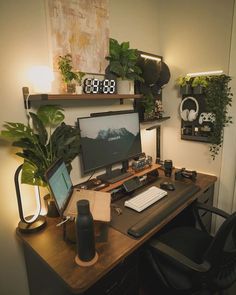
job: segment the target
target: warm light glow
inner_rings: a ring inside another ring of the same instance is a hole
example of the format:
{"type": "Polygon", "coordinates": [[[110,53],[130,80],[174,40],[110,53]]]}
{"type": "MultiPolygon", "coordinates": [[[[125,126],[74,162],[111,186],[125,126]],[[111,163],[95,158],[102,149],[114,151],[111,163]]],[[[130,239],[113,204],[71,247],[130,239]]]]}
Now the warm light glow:
{"type": "Polygon", "coordinates": [[[54,81],[54,76],[52,70],[47,66],[35,66],[31,68],[30,68],[28,72],[28,78],[29,80],[32,84],[32,91],[36,93],[47,93],[51,92],[51,86],[53,79],[54,81]]]}
{"type": "Polygon", "coordinates": [[[219,75],[223,74],[223,71],[221,70],[217,70],[215,71],[200,72],[192,73],[188,73],[187,76],[191,77],[202,76],[219,75]]]}
{"type": "Polygon", "coordinates": [[[38,186],[34,186],[35,195],[36,199],[36,209],[34,214],[31,218],[26,220],[24,217],[24,221],[30,223],[31,223],[37,220],[37,219],[39,215],[41,210],[40,197],[39,187],[38,186]]]}
{"type": "Polygon", "coordinates": [[[160,61],[161,61],[161,58],[152,56],[151,55],[141,54],[141,57],[146,58],[151,60],[160,61]]]}

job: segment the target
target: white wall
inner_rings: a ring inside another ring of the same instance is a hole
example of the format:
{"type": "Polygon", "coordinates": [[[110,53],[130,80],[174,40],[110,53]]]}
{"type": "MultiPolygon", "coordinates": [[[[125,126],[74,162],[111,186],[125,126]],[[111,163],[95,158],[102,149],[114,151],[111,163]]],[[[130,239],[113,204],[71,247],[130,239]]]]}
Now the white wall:
{"type": "MultiPolygon", "coordinates": [[[[43,1],[10,1],[0,1],[0,26],[1,44],[0,49],[1,63],[0,78],[1,84],[0,88],[1,104],[0,112],[1,128],[4,121],[25,121],[25,116],[22,97],[21,87],[25,85],[26,78],[25,73],[26,69],[31,65],[35,63],[48,63],[47,43],[44,13],[43,1]]],[[[15,230],[19,219],[13,181],[14,172],[20,162],[15,156],[13,157],[8,148],[1,144],[0,153],[0,172],[1,178],[0,189],[1,193],[0,202],[0,227],[1,235],[0,251],[1,255],[0,272],[0,294],[28,294],[28,288],[26,279],[24,262],[19,243],[16,239],[15,234],[15,230]]]]}
{"type": "MultiPolygon", "coordinates": [[[[26,121],[21,88],[28,85],[26,74],[29,67],[36,65],[50,65],[50,62],[47,42],[48,38],[46,24],[44,4],[44,0],[33,1],[29,0],[19,1],[10,0],[0,2],[0,33],[1,39],[0,54],[1,58],[0,69],[0,79],[1,83],[0,88],[1,103],[0,114],[0,130],[4,121],[22,122],[26,121]]],[[[3,295],[28,295],[28,289],[24,261],[19,244],[15,236],[15,230],[19,219],[13,180],[15,170],[22,161],[14,155],[14,151],[0,141],[0,185],[1,196],[0,201],[0,234],[1,238],[0,249],[0,293],[3,295]]],[[[131,2],[126,7],[126,1],[121,2],[117,7],[117,1],[110,1],[111,19],[111,36],[122,41],[131,41],[131,47],[135,46],[144,50],[157,51],[156,45],[151,46],[151,41],[147,34],[154,28],[154,23],[149,21],[150,14],[154,15],[151,6],[152,1],[137,1],[136,14],[136,18],[130,18],[133,14],[133,6],[131,2]],[[118,15],[118,8],[125,29],[125,22],[129,22],[129,30],[120,30],[121,34],[118,37],[119,27],[115,19],[118,15]],[[142,40],[140,30],[146,38],[142,40]]],[[[126,109],[132,108],[132,101],[125,101],[125,105],[120,105],[118,100],[112,101],[74,102],[63,103],[66,111],[66,121],[73,124],[78,116],[87,116],[92,112],[126,109]]],[[[80,181],[80,172],[78,158],[73,163],[74,168],[72,175],[74,183],[80,181]]],[[[151,132],[146,136],[144,131],[142,135],[153,143],[155,134],[151,132]]],[[[33,196],[27,195],[28,203],[33,196]]],[[[148,147],[143,147],[148,149],[153,150],[148,147]]]]}
{"type": "Polygon", "coordinates": [[[234,19],[233,24],[231,45],[230,60],[229,74],[232,78],[231,85],[231,90],[234,95],[232,101],[232,107],[229,113],[233,119],[233,124],[226,128],[224,134],[224,140],[222,156],[222,163],[220,179],[219,198],[219,207],[229,212],[234,212],[236,209],[236,193],[235,189],[236,173],[236,100],[235,102],[236,96],[236,17],[236,4],[234,10],[234,19]]]}
{"type": "MultiPolygon", "coordinates": [[[[163,96],[166,113],[170,115],[172,119],[163,124],[163,158],[171,158],[176,166],[194,169],[219,175],[220,165],[220,156],[214,163],[209,158],[207,146],[201,143],[188,142],[180,140],[180,121],[177,111],[180,99],[174,86],[175,77],[191,71],[222,69],[227,71],[228,65],[231,17],[233,0],[222,1],[218,0],[193,1],[181,0],[177,1],[135,0],[110,0],[110,36],[121,41],[130,41],[131,47],[158,54],[162,54],[170,68],[173,77],[165,90],[163,96]]],[[[42,64],[50,64],[47,40],[44,0],[32,1],[28,0],[20,1],[9,0],[0,2],[0,33],[1,39],[0,54],[1,58],[0,69],[0,93],[1,97],[0,120],[0,126],[5,121],[20,121],[25,122],[25,115],[22,96],[21,87],[27,85],[26,71],[30,66],[42,64]]],[[[0,204],[0,233],[1,237],[0,250],[0,293],[9,295],[28,294],[24,263],[20,248],[15,236],[15,230],[19,218],[17,209],[13,178],[16,167],[22,162],[0,141],[0,189],[1,193],[0,204]]],[[[95,112],[131,108],[132,103],[128,101],[121,107],[118,102],[96,101],[92,102],[71,102],[64,104],[66,111],[66,119],[68,123],[73,123],[78,116],[86,116],[91,112],[95,112]]],[[[151,151],[155,148],[154,137],[155,133],[151,132],[144,137],[151,141],[144,148],[151,151]]],[[[80,176],[78,159],[74,163],[73,181],[77,183],[80,176]]]]}
{"type": "Polygon", "coordinates": [[[170,81],[164,91],[164,108],[171,114],[171,119],[162,124],[163,128],[163,158],[171,158],[176,167],[183,167],[216,175],[219,178],[215,188],[215,203],[217,206],[218,189],[221,166],[221,152],[213,162],[209,154],[209,145],[205,143],[181,140],[180,127],[181,123],[179,113],[179,106],[181,98],[175,85],[176,77],[192,72],[198,72],[221,69],[228,74],[230,48],[231,28],[234,0],[223,1],[219,0],[202,0],[196,1],[180,0],[176,1],[168,0],[158,2],[158,10],[159,14],[158,23],[161,52],[170,68],[172,76],[170,81]]]}
{"type": "Polygon", "coordinates": [[[221,69],[226,73],[228,72],[230,43],[233,0],[228,0],[223,2],[220,0],[201,0],[197,1],[179,0],[177,1],[168,0],[164,1],[159,1],[159,10],[158,27],[160,31],[160,40],[161,52],[170,68],[172,77],[165,90],[163,103],[165,107],[171,114],[171,120],[166,122],[163,134],[163,141],[165,158],[173,158],[175,165],[210,173],[219,174],[221,156],[214,161],[209,157],[208,148],[208,144],[189,141],[180,140],[180,117],[177,111],[181,100],[178,90],[175,86],[176,77],[191,72],[197,72],[221,69]]]}

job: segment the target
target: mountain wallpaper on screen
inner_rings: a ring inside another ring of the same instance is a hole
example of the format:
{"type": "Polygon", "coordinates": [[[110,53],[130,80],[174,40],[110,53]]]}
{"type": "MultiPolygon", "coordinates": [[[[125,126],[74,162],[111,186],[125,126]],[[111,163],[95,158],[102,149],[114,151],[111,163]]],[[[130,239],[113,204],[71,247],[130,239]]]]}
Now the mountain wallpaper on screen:
{"type": "Polygon", "coordinates": [[[92,138],[86,137],[81,138],[82,141],[85,170],[87,170],[91,167],[101,167],[111,163],[120,162],[118,161],[124,160],[133,155],[135,155],[140,152],[139,139],[140,135],[139,131],[136,136],[125,128],[123,127],[115,129],[113,128],[99,130],[96,138],[92,138]]]}
{"type": "Polygon", "coordinates": [[[108,130],[100,130],[96,138],[97,139],[102,139],[110,141],[123,138],[123,139],[127,137],[128,138],[136,137],[135,136],[125,128],[115,129],[113,129],[109,128],[108,130]]]}

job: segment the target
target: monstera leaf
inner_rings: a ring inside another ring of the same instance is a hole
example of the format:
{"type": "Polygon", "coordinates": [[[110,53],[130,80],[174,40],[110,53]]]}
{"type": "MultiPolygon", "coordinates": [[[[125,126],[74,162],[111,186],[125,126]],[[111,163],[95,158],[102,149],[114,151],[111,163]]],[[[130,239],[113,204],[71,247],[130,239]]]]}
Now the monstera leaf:
{"type": "Polygon", "coordinates": [[[21,138],[26,138],[32,141],[34,141],[34,136],[33,131],[30,127],[25,125],[26,124],[19,123],[7,122],[3,125],[6,129],[1,132],[1,136],[6,139],[11,141],[18,140],[23,139],[21,138]]]}
{"type": "Polygon", "coordinates": [[[44,187],[48,185],[40,174],[37,166],[25,160],[22,167],[21,182],[26,184],[33,185],[44,186],[44,187]]]}
{"type": "Polygon", "coordinates": [[[1,137],[11,142],[13,146],[17,147],[22,150],[15,154],[24,159],[24,163],[22,168],[21,181],[23,183],[34,185],[45,186],[47,185],[44,177],[46,171],[57,159],[62,158],[70,170],[71,168],[71,161],[79,154],[79,132],[78,128],[63,123],[64,117],[63,110],[61,107],[53,105],[40,106],[36,114],[30,111],[30,116],[32,124],[32,128],[31,126],[20,123],[6,122],[4,126],[5,130],[1,131],[1,137]]]}
{"type": "Polygon", "coordinates": [[[37,115],[38,117],[42,122],[44,126],[54,127],[58,125],[63,122],[64,118],[63,110],[60,106],[50,105],[47,105],[40,107],[37,112],[37,115]]]}

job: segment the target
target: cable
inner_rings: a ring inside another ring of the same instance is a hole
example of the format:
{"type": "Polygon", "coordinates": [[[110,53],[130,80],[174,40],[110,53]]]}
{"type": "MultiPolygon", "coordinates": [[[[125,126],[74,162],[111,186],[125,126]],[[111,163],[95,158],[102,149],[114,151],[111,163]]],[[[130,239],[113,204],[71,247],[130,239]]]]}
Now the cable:
{"type": "Polygon", "coordinates": [[[89,178],[84,182],[87,182],[91,179],[95,172],[96,171],[93,171],[89,178]]]}

